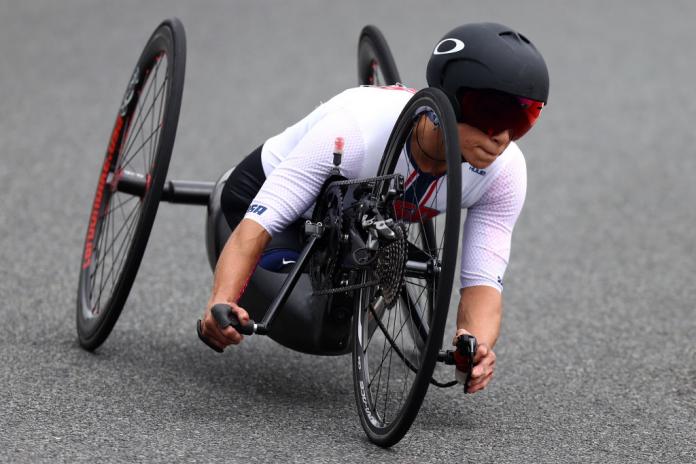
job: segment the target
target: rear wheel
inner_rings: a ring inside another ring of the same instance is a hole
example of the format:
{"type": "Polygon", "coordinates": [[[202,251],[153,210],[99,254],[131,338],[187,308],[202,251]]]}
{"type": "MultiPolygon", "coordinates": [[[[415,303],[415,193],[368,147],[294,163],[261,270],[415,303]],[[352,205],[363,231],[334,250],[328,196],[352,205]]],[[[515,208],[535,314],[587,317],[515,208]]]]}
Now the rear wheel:
{"type": "MultiPolygon", "coordinates": [[[[402,302],[401,308],[404,319],[413,318],[413,323],[407,326],[419,352],[424,349],[430,326],[433,320],[434,310],[433,290],[423,279],[419,279],[419,275],[415,273],[407,277],[407,282],[400,297],[402,302]],[[424,294],[419,298],[422,288],[421,286],[425,287],[424,294]],[[421,307],[415,304],[419,299],[421,307]],[[412,308],[420,308],[414,312],[412,308]]],[[[424,219],[408,228],[409,259],[416,261],[427,259],[437,255],[437,240],[433,223],[431,219],[424,219]],[[421,252],[428,254],[427,258],[421,252]]]]}
{"type": "Polygon", "coordinates": [[[173,19],[164,22],[156,29],[145,46],[132,74],[118,112],[100,171],[84,244],[77,296],[77,329],[80,346],[93,351],[105,341],[119,317],[137,273],[149,236],[159,203],[168,168],[176,132],[183,89],[186,52],[185,32],[179,20],[173,19]],[[125,193],[119,186],[119,181],[126,178],[135,179],[145,187],[134,193],[125,193]]]}
{"type": "MultiPolygon", "coordinates": [[[[381,446],[390,446],[398,442],[408,430],[416,416],[426,393],[442,343],[456,264],[461,208],[461,161],[455,117],[447,97],[440,90],[429,88],[420,91],[412,97],[397,120],[381,162],[378,175],[401,173],[406,181],[405,191],[394,203],[387,215],[402,225],[406,240],[405,255],[400,258],[406,261],[404,274],[396,289],[388,291],[379,284],[361,289],[355,294],[353,365],[354,388],[361,423],[370,440],[381,446]],[[447,161],[447,174],[433,180],[426,190],[431,193],[415,199],[409,197],[416,189],[409,190],[409,185],[415,185],[416,174],[406,147],[416,120],[426,112],[437,119],[447,161]],[[384,298],[396,294],[397,298],[384,298]]],[[[390,276],[382,276],[378,264],[375,268],[362,271],[360,282],[393,282],[390,276]]],[[[375,192],[378,196],[387,193],[378,185],[375,192]]],[[[397,269],[400,265],[391,263],[387,269],[397,269]]]]}
{"type": "Polygon", "coordinates": [[[360,85],[374,85],[379,86],[392,85],[400,82],[399,74],[389,47],[383,35],[376,26],[368,25],[363,28],[360,35],[358,47],[358,80],[360,85]]]}

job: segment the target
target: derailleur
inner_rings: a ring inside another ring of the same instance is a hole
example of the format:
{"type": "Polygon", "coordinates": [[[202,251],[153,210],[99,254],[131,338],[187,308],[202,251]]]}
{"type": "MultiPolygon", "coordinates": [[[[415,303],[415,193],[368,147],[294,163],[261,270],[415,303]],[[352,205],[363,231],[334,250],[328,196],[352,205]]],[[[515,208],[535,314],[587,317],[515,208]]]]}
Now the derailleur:
{"type": "Polygon", "coordinates": [[[361,202],[362,211],[359,215],[360,218],[358,222],[366,238],[363,239],[364,235],[352,230],[349,238],[353,244],[353,259],[360,266],[370,265],[376,258],[381,244],[389,243],[402,238],[401,225],[392,218],[385,218],[381,211],[389,210],[394,200],[403,194],[403,177],[398,175],[392,180],[386,192],[378,198],[371,194],[361,202]]]}
{"type": "Polygon", "coordinates": [[[396,227],[401,227],[391,218],[384,219],[382,215],[376,211],[372,211],[373,215],[363,214],[360,224],[363,231],[368,235],[365,239],[358,233],[354,230],[350,230],[351,240],[355,246],[353,248],[353,258],[356,264],[360,266],[366,266],[370,264],[377,258],[380,247],[380,240],[384,247],[385,242],[392,242],[396,240],[400,237],[395,230],[396,227]]]}

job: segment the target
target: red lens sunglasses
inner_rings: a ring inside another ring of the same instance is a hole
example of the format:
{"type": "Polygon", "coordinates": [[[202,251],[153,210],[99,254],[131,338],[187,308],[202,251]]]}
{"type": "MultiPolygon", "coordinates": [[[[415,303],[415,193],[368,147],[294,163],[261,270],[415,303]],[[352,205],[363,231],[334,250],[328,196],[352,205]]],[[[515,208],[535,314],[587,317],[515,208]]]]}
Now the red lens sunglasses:
{"type": "Polygon", "coordinates": [[[460,121],[475,127],[491,136],[509,129],[511,140],[517,140],[530,130],[540,115],[544,105],[542,102],[516,96],[493,90],[483,90],[467,89],[460,94],[460,110],[461,114],[460,121]]]}

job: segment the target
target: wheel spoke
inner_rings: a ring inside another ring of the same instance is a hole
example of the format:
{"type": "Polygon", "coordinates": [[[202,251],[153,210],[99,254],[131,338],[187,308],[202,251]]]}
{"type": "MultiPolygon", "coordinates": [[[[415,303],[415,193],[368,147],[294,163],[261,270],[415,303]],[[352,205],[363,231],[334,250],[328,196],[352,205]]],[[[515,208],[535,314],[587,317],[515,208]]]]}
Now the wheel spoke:
{"type": "MultiPolygon", "coordinates": [[[[110,207],[108,213],[104,214],[101,218],[107,218],[112,214],[114,214],[114,211],[121,210],[122,215],[123,214],[122,210],[124,206],[128,204],[128,202],[129,202],[135,199],[139,199],[139,197],[133,196],[129,196],[127,199],[121,202],[117,205],[114,207],[110,207]]],[[[119,192],[114,192],[117,193],[121,193],[119,192]]]]}
{"type": "MultiPolygon", "coordinates": [[[[101,270],[101,275],[103,279],[103,268],[99,265],[101,260],[103,259],[102,256],[101,246],[105,243],[108,235],[108,218],[106,223],[100,223],[99,232],[100,236],[98,242],[98,246],[95,258],[96,262],[94,265],[95,270],[94,272],[96,280],[96,275],[99,270],[101,270]]],[[[104,210],[108,210],[109,204],[107,203],[104,210]]],[[[90,289],[90,299],[92,295],[93,289],[90,289]]],[[[92,280],[92,285],[94,285],[94,279],[89,279],[92,280]]],[[[99,282],[101,285],[101,277],[99,282]]],[[[91,298],[90,301],[91,304],[91,298]]]]}
{"type": "MultiPolygon", "coordinates": [[[[94,267],[94,272],[89,274],[90,287],[90,299],[91,297],[91,290],[93,287],[94,281],[94,277],[98,268],[96,264],[99,260],[102,248],[102,244],[105,239],[105,234],[102,233],[104,225],[103,221],[99,221],[97,227],[95,234],[97,237],[96,241],[96,245],[93,249],[92,264],[88,269],[88,273],[94,267]]],[[[106,203],[105,210],[108,208],[108,203],[106,203]]]]}
{"type": "MultiPolygon", "coordinates": [[[[387,345],[387,339],[385,338],[383,343],[382,352],[382,361],[377,368],[379,372],[378,382],[377,386],[377,390],[374,397],[378,400],[379,398],[379,392],[381,384],[382,371],[382,367],[384,362],[385,356],[386,358],[385,352],[387,345]]],[[[370,311],[378,324],[379,325],[378,321],[379,317],[370,305],[370,311]]],[[[391,318],[391,312],[389,312],[388,317],[388,322],[391,318]]]]}
{"type": "MultiPolygon", "coordinates": [[[[111,268],[113,271],[113,266],[115,262],[128,248],[124,246],[129,242],[130,233],[133,229],[133,225],[137,222],[138,215],[132,216],[136,212],[140,209],[136,207],[129,213],[128,218],[128,222],[124,223],[119,230],[118,235],[119,237],[125,229],[125,234],[123,238],[120,242],[116,256],[111,263],[112,264],[111,268]]],[[[114,238],[109,248],[115,248],[116,238],[114,238]]]]}
{"type": "MultiPolygon", "coordinates": [[[[138,221],[136,220],[132,220],[129,225],[126,234],[126,238],[122,241],[117,254],[117,259],[122,256],[125,257],[129,247],[124,246],[129,242],[131,231],[134,231],[133,225],[138,221]]],[[[101,301],[101,296],[105,287],[106,287],[106,283],[101,284],[98,296],[98,303],[102,302],[101,301]]],[[[115,268],[115,264],[116,263],[112,262],[107,278],[112,274],[115,268]]],[[[121,258],[121,262],[124,260],[121,258]]],[[[100,283],[104,281],[102,280],[100,283]]],[[[133,210],[136,211],[137,209],[133,210]]],[[[120,266],[119,269],[120,272],[120,266]]]]}
{"type": "MultiPolygon", "coordinates": [[[[388,409],[389,389],[389,385],[391,377],[392,356],[394,350],[394,346],[391,346],[389,352],[389,363],[387,369],[387,382],[385,395],[384,410],[383,418],[384,422],[388,422],[388,415],[387,417],[388,409]]],[[[396,325],[396,314],[394,320],[394,325],[396,325]]]]}
{"type": "MultiPolygon", "coordinates": [[[[128,127],[133,127],[137,126],[140,121],[141,123],[137,132],[134,135],[131,129],[128,130],[128,140],[122,146],[121,155],[126,154],[131,147],[138,135],[143,126],[141,119],[142,112],[146,105],[140,103],[146,100],[149,95],[150,95],[150,91],[153,87],[153,82],[154,81],[150,80],[144,96],[141,100],[140,95],[143,93],[139,93],[138,102],[139,107],[136,117],[128,127]],[[132,141],[130,140],[132,135],[132,141]]],[[[147,72],[145,78],[147,78],[151,73],[147,72]]],[[[147,113],[143,118],[143,120],[147,118],[147,113]]],[[[158,93],[162,90],[158,89],[158,93]]]]}
{"type": "Polygon", "coordinates": [[[134,212],[138,210],[139,206],[135,206],[137,207],[133,208],[126,218],[124,222],[120,227],[119,230],[112,239],[110,243],[105,251],[105,256],[103,256],[101,260],[97,262],[97,265],[101,265],[106,257],[106,253],[108,253],[115,245],[116,241],[126,227],[130,227],[128,224],[132,217],[134,212]]]}
{"type": "MultiPolygon", "coordinates": [[[[415,372],[418,372],[418,368],[412,365],[398,347],[394,339],[390,336],[388,331],[381,321],[379,321],[378,326],[390,346],[388,351],[396,351],[398,356],[403,360],[405,364],[415,372]]],[[[379,366],[380,371],[383,364],[390,352],[387,352],[384,356],[379,366]]],[[[397,338],[403,329],[404,325],[401,325],[397,338]]]]}
{"type": "MultiPolygon", "coordinates": [[[[120,167],[124,168],[130,164],[130,162],[140,151],[147,143],[155,133],[159,131],[159,127],[151,132],[149,136],[146,139],[142,133],[145,123],[145,119],[147,119],[154,107],[154,102],[148,108],[135,134],[130,142],[122,152],[121,156],[122,162],[119,163],[120,167]],[[142,143],[135,152],[131,154],[130,151],[139,135],[142,143]]],[[[166,80],[160,87],[157,92],[157,98],[165,88],[166,80]]]]}
{"type": "MultiPolygon", "coordinates": [[[[125,141],[121,143],[120,157],[122,160],[124,154],[128,153],[128,152],[138,135],[143,126],[141,122],[141,116],[145,105],[141,104],[143,100],[140,97],[141,93],[139,93],[138,100],[138,112],[133,120],[133,114],[130,115],[128,127],[126,131],[127,137],[125,141]],[[139,128],[134,132],[132,128],[137,126],[139,128]]],[[[145,97],[147,97],[151,88],[151,82],[146,92],[145,97]]],[[[149,75],[149,73],[145,76],[149,75]]]]}
{"type": "MultiPolygon", "coordinates": [[[[124,248],[125,244],[128,243],[127,236],[129,231],[132,227],[133,221],[129,222],[125,222],[120,228],[116,235],[112,239],[107,250],[104,251],[104,254],[96,264],[95,273],[100,272],[99,285],[99,290],[96,305],[93,309],[99,309],[100,307],[102,293],[108,282],[109,277],[113,274],[114,262],[118,257],[124,248]],[[113,255],[113,249],[117,239],[121,234],[123,230],[126,230],[126,239],[121,241],[118,250],[116,254],[116,258],[112,258],[109,272],[106,275],[107,282],[104,281],[104,270],[106,267],[106,258],[111,250],[113,255]],[[128,225],[127,229],[123,229],[128,225]]],[[[138,208],[134,208],[128,216],[130,218],[138,208]]],[[[95,290],[92,288],[91,293],[95,290]]],[[[111,288],[114,288],[113,284],[111,288]]]]}
{"type": "MultiPolygon", "coordinates": [[[[411,371],[408,367],[404,369],[405,376],[402,389],[400,396],[400,400],[403,401],[407,385],[408,385],[408,378],[411,371]]],[[[417,365],[421,365],[420,354],[420,350],[414,345],[414,350],[416,354],[417,360],[416,358],[417,365]]],[[[409,309],[407,321],[411,319],[412,321],[412,314],[409,309]]],[[[401,305],[400,300],[398,300],[396,305],[401,305]]],[[[402,314],[401,310],[399,313],[402,314]]],[[[403,351],[403,344],[402,349],[403,351]]]]}
{"type": "MultiPolygon", "coordinates": [[[[165,106],[165,97],[160,100],[160,105],[158,117],[157,122],[157,128],[160,129],[162,128],[163,120],[163,114],[165,106]]],[[[150,172],[153,168],[153,164],[158,146],[156,143],[153,152],[148,162],[148,166],[147,171],[150,172]]],[[[163,85],[166,85],[167,81],[167,77],[165,74],[163,85]]]]}
{"type": "Polygon", "coordinates": [[[139,146],[124,162],[122,165],[123,168],[130,166],[130,162],[135,158],[135,156],[139,154],[152,138],[159,132],[159,127],[149,134],[145,140],[139,146]]]}
{"type": "MultiPolygon", "coordinates": [[[[143,165],[144,173],[149,172],[148,163],[151,157],[153,151],[152,147],[153,143],[150,141],[147,155],[143,157],[143,165]]],[[[155,126],[154,121],[155,113],[158,111],[150,111],[150,121],[149,130],[151,134],[155,126]]],[[[155,68],[152,79],[154,87],[157,88],[157,80],[159,68],[159,59],[157,65],[155,68]]],[[[155,108],[156,102],[153,94],[152,105],[153,109],[155,108]]]]}
{"type": "MultiPolygon", "coordinates": [[[[377,324],[381,331],[384,336],[385,342],[385,347],[388,342],[390,348],[385,352],[383,349],[382,357],[381,361],[377,368],[381,373],[382,367],[385,361],[391,350],[395,349],[399,352],[399,348],[396,345],[395,339],[399,337],[405,327],[405,323],[400,326],[396,336],[392,338],[389,334],[390,333],[387,329],[391,321],[391,313],[387,322],[387,327],[385,327],[381,321],[377,318],[376,314],[371,307],[370,310],[375,318],[377,324]]],[[[401,354],[400,357],[404,358],[401,354]]],[[[394,329],[392,332],[396,332],[394,329]]]]}

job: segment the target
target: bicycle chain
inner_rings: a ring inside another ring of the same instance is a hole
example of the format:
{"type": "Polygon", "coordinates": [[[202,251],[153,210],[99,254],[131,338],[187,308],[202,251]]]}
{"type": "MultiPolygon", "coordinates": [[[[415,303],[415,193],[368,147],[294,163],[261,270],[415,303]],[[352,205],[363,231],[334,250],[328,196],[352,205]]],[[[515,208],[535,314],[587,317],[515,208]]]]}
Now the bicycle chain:
{"type": "Polygon", "coordinates": [[[375,176],[377,177],[354,179],[350,179],[342,181],[336,181],[329,184],[332,186],[344,186],[360,184],[367,183],[371,183],[380,181],[389,180],[402,175],[400,174],[387,174],[389,175],[375,176]]]}
{"type": "Polygon", "coordinates": [[[328,289],[315,291],[312,295],[325,295],[341,293],[345,293],[360,289],[377,285],[380,283],[379,280],[374,280],[359,284],[350,285],[343,287],[339,287],[328,289]]]}

